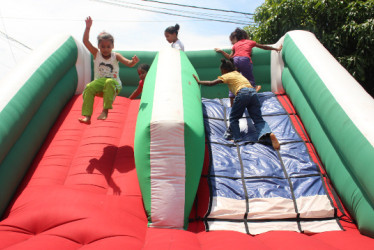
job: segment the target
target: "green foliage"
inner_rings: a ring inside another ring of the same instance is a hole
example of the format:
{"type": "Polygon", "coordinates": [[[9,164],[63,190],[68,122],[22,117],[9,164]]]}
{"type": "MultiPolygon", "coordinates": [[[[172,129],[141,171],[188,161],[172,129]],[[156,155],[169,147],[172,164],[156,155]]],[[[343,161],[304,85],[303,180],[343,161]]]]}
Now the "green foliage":
{"type": "Polygon", "coordinates": [[[249,26],[244,28],[252,39],[260,43],[265,44],[273,43],[283,36],[287,32],[291,30],[307,30],[313,32],[320,41],[330,52],[361,84],[373,97],[374,94],[374,0],[360,1],[336,0],[265,0],[264,4],[258,7],[254,16],[255,25],[249,26]]]}

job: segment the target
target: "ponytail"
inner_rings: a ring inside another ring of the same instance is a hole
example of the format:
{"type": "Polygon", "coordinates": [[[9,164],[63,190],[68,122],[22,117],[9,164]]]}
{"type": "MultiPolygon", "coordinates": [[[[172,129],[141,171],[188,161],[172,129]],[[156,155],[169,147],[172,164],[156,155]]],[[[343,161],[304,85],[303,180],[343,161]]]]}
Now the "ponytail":
{"type": "Polygon", "coordinates": [[[166,32],[170,34],[174,34],[178,35],[178,32],[180,28],[179,24],[174,25],[176,26],[169,26],[169,27],[165,29],[165,33],[166,32]]]}

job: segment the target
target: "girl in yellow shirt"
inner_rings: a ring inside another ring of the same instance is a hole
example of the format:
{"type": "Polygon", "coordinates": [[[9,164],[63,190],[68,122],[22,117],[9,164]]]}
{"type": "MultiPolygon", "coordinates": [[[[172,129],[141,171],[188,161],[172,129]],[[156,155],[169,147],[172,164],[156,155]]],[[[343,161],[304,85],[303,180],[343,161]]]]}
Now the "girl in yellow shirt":
{"type": "Polygon", "coordinates": [[[231,59],[230,61],[223,59],[222,58],[220,68],[222,75],[215,80],[211,81],[200,81],[194,74],[193,76],[198,84],[213,86],[220,83],[228,84],[229,90],[234,93],[235,97],[229,117],[230,125],[224,136],[227,140],[233,139],[235,143],[240,142],[241,141],[240,134],[239,120],[242,116],[246,107],[258,134],[258,140],[270,140],[274,149],[279,151],[280,145],[274,133],[272,133],[270,128],[266,121],[263,119],[261,111],[261,105],[256,91],[245,77],[237,71],[231,59]]]}

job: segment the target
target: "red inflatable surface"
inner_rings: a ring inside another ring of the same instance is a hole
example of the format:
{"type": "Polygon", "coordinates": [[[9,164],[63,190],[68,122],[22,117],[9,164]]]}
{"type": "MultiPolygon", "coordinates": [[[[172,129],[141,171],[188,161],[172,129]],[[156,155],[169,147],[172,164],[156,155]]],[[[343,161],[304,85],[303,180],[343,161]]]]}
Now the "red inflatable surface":
{"type": "MultiPolygon", "coordinates": [[[[61,114],[25,178],[7,212],[0,223],[0,249],[165,249],[354,249],[374,249],[374,239],[361,235],[353,224],[341,222],[347,231],[330,232],[309,235],[293,232],[270,232],[255,236],[229,231],[204,232],[203,223],[198,219],[209,199],[209,193],[202,177],[197,201],[199,205],[192,211],[189,231],[148,228],[135,168],[133,149],[134,135],[139,101],[120,97],[117,98],[107,120],[101,121],[93,119],[91,125],[80,124],[77,120],[80,115],[82,100],[81,96],[75,96],[61,114]]],[[[93,118],[101,113],[102,99],[96,98],[93,118]]]]}

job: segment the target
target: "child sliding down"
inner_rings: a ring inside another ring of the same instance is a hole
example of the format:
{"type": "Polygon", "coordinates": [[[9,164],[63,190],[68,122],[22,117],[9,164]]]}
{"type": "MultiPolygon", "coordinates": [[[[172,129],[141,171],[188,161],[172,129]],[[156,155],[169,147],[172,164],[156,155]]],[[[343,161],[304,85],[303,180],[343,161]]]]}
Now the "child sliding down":
{"type": "Polygon", "coordinates": [[[129,67],[135,66],[139,60],[136,55],[132,57],[132,60],[128,60],[120,54],[112,51],[114,47],[114,41],[113,36],[105,32],[100,33],[97,38],[98,40],[98,48],[94,47],[89,40],[89,34],[92,23],[91,17],[89,17],[85,20],[86,24],[86,27],[83,38],[83,43],[93,56],[94,60],[94,81],[93,81],[87,85],[83,93],[83,97],[82,114],[83,118],[79,118],[79,121],[83,123],[90,124],[93,111],[93,105],[95,96],[103,96],[103,108],[102,112],[97,119],[104,120],[108,118],[108,110],[112,109],[112,105],[115,98],[119,93],[122,87],[122,86],[119,76],[119,66],[118,61],[129,67]]]}
{"type": "Polygon", "coordinates": [[[280,150],[280,145],[274,133],[272,133],[270,128],[266,121],[263,119],[261,111],[261,105],[256,91],[247,79],[235,69],[232,59],[229,61],[222,59],[220,69],[223,76],[218,76],[218,79],[211,81],[200,81],[194,74],[193,76],[197,82],[199,84],[211,86],[221,83],[228,84],[229,89],[235,96],[230,114],[229,120],[230,124],[224,136],[228,140],[233,139],[235,143],[236,143],[241,141],[240,134],[239,120],[242,116],[246,108],[253,122],[258,134],[258,141],[267,142],[271,143],[271,144],[275,150],[280,150]]]}

